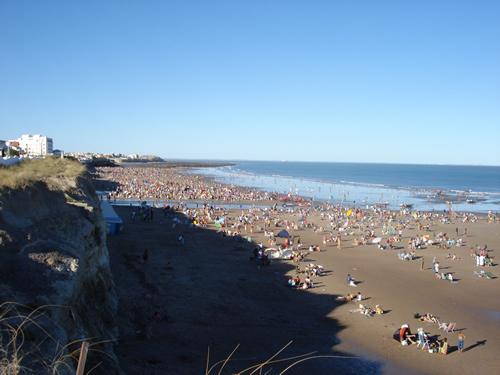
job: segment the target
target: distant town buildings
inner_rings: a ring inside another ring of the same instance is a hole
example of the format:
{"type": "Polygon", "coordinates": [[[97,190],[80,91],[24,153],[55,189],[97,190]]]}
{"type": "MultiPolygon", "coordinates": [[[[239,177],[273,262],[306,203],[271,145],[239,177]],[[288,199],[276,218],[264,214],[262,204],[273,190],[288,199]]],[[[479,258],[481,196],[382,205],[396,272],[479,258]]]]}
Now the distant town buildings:
{"type": "Polygon", "coordinates": [[[8,141],[7,145],[15,149],[20,149],[23,154],[30,156],[36,156],[43,155],[52,154],[53,150],[53,139],[46,136],[36,135],[23,135],[15,141],[8,141]]]}
{"type": "MultiPolygon", "coordinates": [[[[19,157],[16,156],[18,161],[24,158],[31,158],[50,155],[64,158],[69,157],[74,158],[81,163],[89,163],[96,159],[107,159],[117,164],[124,162],[147,160],[159,159],[159,161],[163,160],[154,156],[140,156],[137,154],[126,155],[121,153],[69,152],[64,152],[63,150],[53,149],[53,139],[46,136],[36,135],[23,135],[16,140],[10,140],[6,141],[0,140],[0,159],[4,158],[8,158],[10,154],[19,155],[19,157]]],[[[5,165],[6,161],[0,161],[0,165],[5,165]]]]}

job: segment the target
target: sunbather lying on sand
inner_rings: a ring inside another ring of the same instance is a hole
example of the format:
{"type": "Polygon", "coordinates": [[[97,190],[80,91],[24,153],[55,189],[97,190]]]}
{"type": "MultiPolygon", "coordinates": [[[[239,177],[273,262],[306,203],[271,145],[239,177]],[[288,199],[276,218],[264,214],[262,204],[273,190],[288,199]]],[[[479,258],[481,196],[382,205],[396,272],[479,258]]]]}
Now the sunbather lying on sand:
{"type": "Polygon", "coordinates": [[[436,323],[437,323],[437,319],[436,317],[429,313],[425,314],[427,315],[421,316],[420,320],[425,322],[436,323]]]}

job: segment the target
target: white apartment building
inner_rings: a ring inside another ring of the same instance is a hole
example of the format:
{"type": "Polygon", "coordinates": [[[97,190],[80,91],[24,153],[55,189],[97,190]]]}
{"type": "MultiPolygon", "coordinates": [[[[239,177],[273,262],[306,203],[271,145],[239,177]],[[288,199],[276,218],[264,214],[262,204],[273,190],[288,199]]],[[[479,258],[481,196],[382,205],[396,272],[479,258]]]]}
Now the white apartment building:
{"type": "Polygon", "coordinates": [[[39,155],[52,154],[53,152],[53,139],[46,136],[36,135],[33,136],[29,135],[22,135],[22,137],[17,139],[17,142],[19,142],[19,146],[27,155],[31,155],[35,156],[39,155]]]}

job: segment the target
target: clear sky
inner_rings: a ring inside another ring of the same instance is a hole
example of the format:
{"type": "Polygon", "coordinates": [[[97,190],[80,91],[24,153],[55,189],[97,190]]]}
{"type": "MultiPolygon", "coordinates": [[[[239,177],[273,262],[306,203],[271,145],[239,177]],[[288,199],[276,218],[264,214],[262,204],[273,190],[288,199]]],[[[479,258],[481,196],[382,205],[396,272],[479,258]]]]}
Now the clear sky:
{"type": "Polygon", "coordinates": [[[461,1],[373,1],[301,1],[287,0],[243,1],[0,1],[0,140],[16,139],[25,133],[52,136],[55,148],[75,152],[115,152],[185,159],[231,159],[500,165],[500,0],[461,1]]]}

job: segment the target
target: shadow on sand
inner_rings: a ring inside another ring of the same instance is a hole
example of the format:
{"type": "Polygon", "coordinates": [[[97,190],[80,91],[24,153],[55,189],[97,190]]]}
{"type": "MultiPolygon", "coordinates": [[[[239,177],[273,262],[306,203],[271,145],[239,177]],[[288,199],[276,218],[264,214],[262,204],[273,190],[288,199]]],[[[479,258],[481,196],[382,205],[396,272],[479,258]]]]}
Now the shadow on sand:
{"type": "MultiPolygon", "coordinates": [[[[210,374],[218,373],[225,359],[232,357],[224,366],[223,374],[238,373],[249,367],[265,362],[287,346],[272,362],[264,366],[262,373],[278,374],[295,362],[308,358],[287,370],[285,374],[341,374],[382,374],[384,363],[336,351],[335,347],[341,343],[335,335],[346,327],[329,315],[339,306],[333,300],[335,296],[328,293],[312,293],[287,287],[287,272],[295,270],[296,262],[274,259],[271,265],[258,268],[252,257],[256,244],[252,242],[235,242],[233,237],[224,237],[215,231],[202,228],[191,228],[181,225],[172,228],[171,219],[165,219],[158,209],[154,222],[146,222],[131,218],[132,207],[114,207],[124,222],[124,231],[119,235],[107,237],[111,268],[119,297],[119,311],[117,319],[120,330],[120,343],[114,350],[123,369],[133,369],[141,363],[148,363],[161,373],[202,373],[207,365],[207,357],[211,365],[221,361],[210,374]],[[152,317],[156,311],[167,315],[167,309],[171,324],[155,324],[152,317]],[[147,267],[142,260],[142,253],[146,247],[150,251],[147,267]],[[178,242],[179,235],[185,237],[185,245],[181,247],[178,242]],[[166,271],[167,262],[173,266],[173,270],[166,271]]],[[[181,213],[175,213],[182,223],[185,219],[181,213]]],[[[312,260],[306,257],[304,265],[312,260]]]]}

